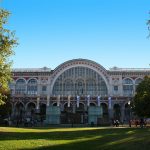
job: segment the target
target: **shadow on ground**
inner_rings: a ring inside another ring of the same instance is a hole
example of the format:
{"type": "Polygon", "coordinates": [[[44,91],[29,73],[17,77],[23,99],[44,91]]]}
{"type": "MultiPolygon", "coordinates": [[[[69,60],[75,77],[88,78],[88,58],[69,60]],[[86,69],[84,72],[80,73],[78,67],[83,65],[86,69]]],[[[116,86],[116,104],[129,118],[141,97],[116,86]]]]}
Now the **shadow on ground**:
{"type": "Polygon", "coordinates": [[[83,130],[71,131],[67,131],[67,129],[63,131],[59,131],[51,132],[52,131],[47,132],[43,132],[42,128],[40,132],[0,132],[0,141],[11,140],[37,140],[37,146],[38,144],[38,140],[42,140],[55,141],[63,140],[66,141],[70,141],[63,144],[56,144],[52,145],[50,144],[47,146],[38,146],[35,148],[29,148],[27,149],[23,148],[19,148],[17,149],[24,150],[83,150],[81,149],[88,150],[102,150],[100,149],[107,150],[109,149],[114,150],[118,149],[123,150],[135,150],[133,149],[140,150],[146,150],[150,149],[150,129],[122,128],[112,128],[100,129],[102,128],[92,129],[91,127],[91,130],[83,130]]]}

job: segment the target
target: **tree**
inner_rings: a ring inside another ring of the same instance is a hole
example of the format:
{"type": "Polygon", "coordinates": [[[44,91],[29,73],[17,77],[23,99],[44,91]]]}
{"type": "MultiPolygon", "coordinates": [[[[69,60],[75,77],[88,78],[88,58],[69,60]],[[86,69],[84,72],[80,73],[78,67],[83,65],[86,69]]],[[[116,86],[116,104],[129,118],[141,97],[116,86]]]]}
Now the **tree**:
{"type": "Polygon", "coordinates": [[[8,97],[5,102],[5,105],[0,105],[0,118],[2,119],[6,118],[11,114],[12,110],[12,106],[9,100],[9,96],[11,95],[8,95],[8,97]]]}
{"type": "Polygon", "coordinates": [[[3,104],[5,103],[3,102],[7,99],[7,95],[9,92],[9,85],[8,85],[11,80],[11,67],[12,61],[9,60],[10,56],[14,54],[13,50],[12,50],[15,45],[17,45],[17,41],[14,36],[14,32],[11,31],[3,27],[7,24],[7,21],[10,14],[9,12],[1,8],[0,9],[0,105],[3,104]]]}
{"type": "Polygon", "coordinates": [[[142,82],[138,85],[136,92],[136,94],[133,100],[133,111],[140,117],[150,117],[150,77],[146,76],[142,82]]]}
{"type": "MultiPolygon", "coordinates": [[[[149,33],[148,37],[150,37],[150,18],[147,22],[149,33]]],[[[150,15],[150,12],[149,13],[150,15]]]]}

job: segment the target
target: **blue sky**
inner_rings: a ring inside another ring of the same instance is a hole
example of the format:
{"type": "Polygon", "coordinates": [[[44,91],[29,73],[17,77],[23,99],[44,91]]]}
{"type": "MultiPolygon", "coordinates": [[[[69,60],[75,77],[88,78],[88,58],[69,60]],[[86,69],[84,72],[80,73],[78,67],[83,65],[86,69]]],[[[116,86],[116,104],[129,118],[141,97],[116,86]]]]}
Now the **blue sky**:
{"type": "Polygon", "coordinates": [[[53,69],[65,61],[76,58],[82,58],[94,60],[103,66],[107,69],[114,66],[123,67],[144,68],[148,68],[150,63],[150,39],[147,38],[148,32],[146,22],[149,18],[150,4],[150,0],[4,0],[0,2],[0,6],[10,11],[12,14],[9,19],[9,23],[6,27],[12,30],[16,30],[16,35],[19,40],[19,45],[14,50],[16,54],[12,59],[14,60],[13,68],[33,68],[46,66],[53,69]]]}

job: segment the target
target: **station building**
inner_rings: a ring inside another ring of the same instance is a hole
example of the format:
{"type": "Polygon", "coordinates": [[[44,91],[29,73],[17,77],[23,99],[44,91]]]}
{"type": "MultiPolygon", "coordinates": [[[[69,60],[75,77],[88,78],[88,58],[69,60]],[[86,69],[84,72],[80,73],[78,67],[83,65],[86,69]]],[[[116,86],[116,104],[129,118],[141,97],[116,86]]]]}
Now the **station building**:
{"type": "Polygon", "coordinates": [[[19,117],[23,118],[27,117],[34,118],[38,113],[45,123],[50,124],[66,124],[70,123],[79,124],[89,124],[92,122],[95,124],[104,124],[108,122],[112,119],[117,119],[121,121],[128,121],[132,116],[130,105],[132,98],[135,94],[137,86],[143,79],[146,75],[150,75],[150,69],[140,68],[120,68],[114,67],[107,70],[99,64],[91,60],[83,59],[74,59],[65,62],[61,64],[53,70],[47,67],[41,68],[29,68],[13,69],[12,75],[14,79],[10,85],[11,93],[11,109],[12,107],[11,116],[12,118],[19,117]]]}

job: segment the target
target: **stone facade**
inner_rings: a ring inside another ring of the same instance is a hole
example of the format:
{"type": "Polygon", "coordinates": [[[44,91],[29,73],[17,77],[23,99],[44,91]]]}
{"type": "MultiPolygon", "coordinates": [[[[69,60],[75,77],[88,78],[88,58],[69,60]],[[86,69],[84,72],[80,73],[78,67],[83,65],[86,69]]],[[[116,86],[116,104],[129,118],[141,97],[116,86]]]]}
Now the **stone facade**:
{"type": "Polygon", "coordinates": [[[13,81],[10,85],[11,93],[11,102],[12,110],[11,117],[18,117],[24,118],[28,117],[33,118],[38,114],[40,115],[45,122],[49,124],[74,123],[90,123],[92,122],[96,124],[105,123],[113,119],[117,119],[121,121],[128,121],[131,117],[130,106],[130,102],[136,91],[136,87],[143,79],[145,75],[150,75],[150,69],[126,68],[120,68],[114,67],[108,70],[107,70],[99,64],[93,61],[84,59],[75,59],[66,62],[60,65],[53,70],[49,68],[29,69],[14,69],[12,73],[13,81]]]}

